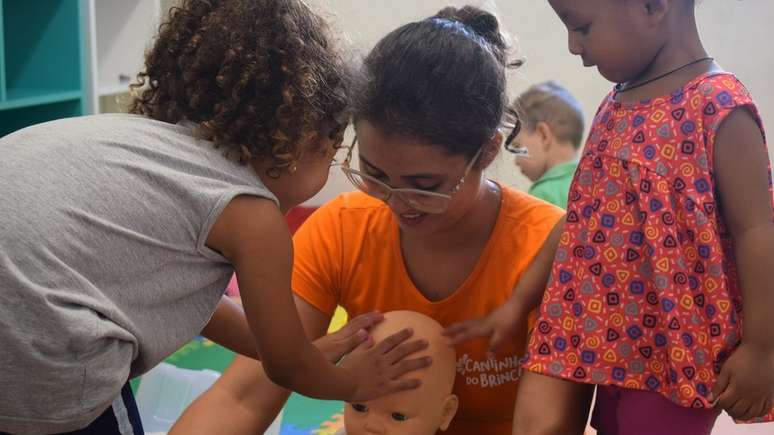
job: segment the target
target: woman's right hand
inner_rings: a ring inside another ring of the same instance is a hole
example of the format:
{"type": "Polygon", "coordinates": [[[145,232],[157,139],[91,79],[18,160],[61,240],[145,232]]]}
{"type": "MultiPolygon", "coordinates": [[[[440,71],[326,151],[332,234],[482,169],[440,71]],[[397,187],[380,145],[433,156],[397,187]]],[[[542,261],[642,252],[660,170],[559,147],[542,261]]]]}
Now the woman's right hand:
{"type": "Polygon", "coordinates": [[[443,334],[450,339],[452,345],[479,338],[489,338],[489,347],[487,351],[491,354],[495,354],[500,347],[519,333],[523,333],[523,327],[527,315],[520,310],[514,302],[509,301],[496,309],[487,316],[454,324],[445,329],[443,334]]]}
{"type": "Polygon", "coordinates": [[[361,344],[358,348],[343,359],[340,366],[347,371],[353,382],[355,387],[351,395],[345,400],[350,403],[365,402],[390,394],[418,388],[422,383],[416,379],[402,378],[407,373],[430,366],[433,362],[429,356],[415,359],[406,359],[410,355],[427,348],[428,344],[427,340],[417,340],[406,342],[413,334],[412,329],[405,329],[388,337],[376,345],[370,338],[361,344]]]}

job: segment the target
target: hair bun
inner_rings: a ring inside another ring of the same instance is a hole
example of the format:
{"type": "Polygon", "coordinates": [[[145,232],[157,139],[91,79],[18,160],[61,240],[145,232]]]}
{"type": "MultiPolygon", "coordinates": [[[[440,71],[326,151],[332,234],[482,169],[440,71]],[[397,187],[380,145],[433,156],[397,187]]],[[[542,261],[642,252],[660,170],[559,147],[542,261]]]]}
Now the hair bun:
{"type": "Polygon", "coordinates": [[[491,13],[476,7],[467,5],[461,8],[451,7],[447,7],[438,12],[436,17],[458,22],[463,24],[495,47],[502,49],[507,49],[507,44],[504,36],[501,34],[499,22],[496,16],[491,13]]]}

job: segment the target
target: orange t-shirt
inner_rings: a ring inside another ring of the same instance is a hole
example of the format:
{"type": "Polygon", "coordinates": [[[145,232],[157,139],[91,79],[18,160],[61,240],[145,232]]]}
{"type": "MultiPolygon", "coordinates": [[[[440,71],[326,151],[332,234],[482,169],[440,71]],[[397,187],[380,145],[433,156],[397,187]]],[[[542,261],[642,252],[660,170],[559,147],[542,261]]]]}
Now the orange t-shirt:
{"type": "MultiPolygon", "coordinates": [[[[504,303],[509,298],[516,283],[539,250],[552,228],[563,213],[559,208],[515,190],[503,187],[500,211],[492,234],[474,269],[462,285],[449,298],[436,302],[427,300],[413,284],[405,268],[399,242],[399,228],[386,204],[361,193],[345,193],[317,210],[302,226],[294,237],[295,254],[292,287],[297,295],[326,314],[333,315],[337,305],[341,305],[351,317],[372,311],[413,310],[432,317],[444,326],[485,315],[504,303]]],[[[518,360],[524,353],[527,335],[526,329],[522,337],[492,360],[486,359],[486,340],[478,340],[464,343],[457,348],[457,376],[454,389],[460,400],[460,408],[452,425],[446,433],[452,435],[478,433],[491,435],[510,434],[519,367],[518,360]]]]}

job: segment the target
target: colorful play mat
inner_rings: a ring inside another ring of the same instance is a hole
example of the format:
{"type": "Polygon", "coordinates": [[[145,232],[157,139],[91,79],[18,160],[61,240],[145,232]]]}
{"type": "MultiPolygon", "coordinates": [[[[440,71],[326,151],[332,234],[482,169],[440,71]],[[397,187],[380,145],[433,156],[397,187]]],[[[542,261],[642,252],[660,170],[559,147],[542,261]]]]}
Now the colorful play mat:
{"type": "MultiPolygon", "coordinates": [[[[284,408],[281,423],[280,435],[335,435],[343,426],[343,404],[340,402],[316,400],[293,394],[284,408]]],[[[166,362],[181,368],[196,370],[211,369],[222,373],[234,358],[234,353],[204,338],[200,337],[190,342],[166,359],[166,362]]],[[[338,310],[331,324],[332,331],[341,327],[346,321],[346,315],[343,310],[338,310]]],[[[135,392],[140,380],[136,380],[132,382],[135,392]]]]}

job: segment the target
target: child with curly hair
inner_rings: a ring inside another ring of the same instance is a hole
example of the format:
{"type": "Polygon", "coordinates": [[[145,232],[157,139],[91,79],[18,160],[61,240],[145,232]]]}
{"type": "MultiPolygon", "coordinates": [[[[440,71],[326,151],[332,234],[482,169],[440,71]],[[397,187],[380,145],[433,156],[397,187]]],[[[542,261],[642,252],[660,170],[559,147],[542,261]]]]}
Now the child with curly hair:
{"type": "Polygon", "coordinates": [[[147,371],[199,333],[238,352],[258,359],[274,382],[312,397],[359,401],[418,386],[414,380],[395,380],[410,370],[428,365],[428,359],[402,359],[426,345],[421,341],[406,342],[412,332],[407,329],[374,346],[364,329],[381,319],[378,314],[365,315],[336,346],[370,348],[336,365],[307,340],[291,295],[292,244],[283,213],[316,193],[324,184],[349,117],[347,66],[335,47],[325,22],[298,0],[186,0],[163,25],[134,88],[139,92],[129,114],[91,116],[55,121],[24,129],[1,139],[0,180],[0,310],[0,433],[143,433],[127,381],[147,371]],[[239,279],[245,311],[221,296],[234,269],[239,279]]]}

